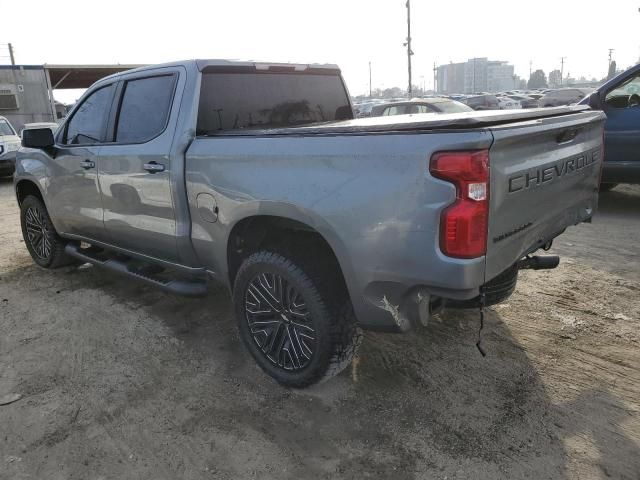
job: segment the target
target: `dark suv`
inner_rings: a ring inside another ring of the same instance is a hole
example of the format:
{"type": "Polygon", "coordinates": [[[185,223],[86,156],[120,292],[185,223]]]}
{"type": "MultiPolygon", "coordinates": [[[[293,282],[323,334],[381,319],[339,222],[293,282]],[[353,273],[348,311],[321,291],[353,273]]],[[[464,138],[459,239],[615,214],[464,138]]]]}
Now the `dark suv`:
{"type": "Polygon", "coordinates": [[[462,100],[460,100],[470,107],[475,110],[495,110],[499,109],[499,103],[497,98],[495,95],[491,95],[484,94],[484,95],[473,96],[462,100]]]}
{"type": "Polygon", "coordinates": [[[568,105],[576,103],[583,99],[589,92],[588,91],[576,88],[561,88],[563,89],[549,90],[544,96],[539,99],[539,107],[550,107],[568,105]]]}

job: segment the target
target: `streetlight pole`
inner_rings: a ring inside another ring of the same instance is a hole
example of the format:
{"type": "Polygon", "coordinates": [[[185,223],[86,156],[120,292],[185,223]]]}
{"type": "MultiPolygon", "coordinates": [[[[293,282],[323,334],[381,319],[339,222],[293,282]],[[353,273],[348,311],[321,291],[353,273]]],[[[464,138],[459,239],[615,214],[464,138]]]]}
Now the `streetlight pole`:
{"type": "Polygon", "coordinates": [[[412,96],[412,75],[411,56],[413,55],[413,51],[411,49],[411,32],[410,9],[410,0],[407,0],[406,4],[407,12],[407,40],[405,44],[404,44],[407,48],[408,74],[408,87],[407,94],[410,99],[412,96]]]}
{"type": "Polygon", "coordinates": [[[561,73],[560,84],[562,87],[563,83],[563,77],[564,65],[564,61],[566,57],[561,57],[561,73]]]}
{"type": "Polygon", "coordinates": [[[369,61],[369,97],[372,98],[372,74],[371,65],[371,61],[369,61]]]}
{"type": "Polygon", "coordinates": [[[470,93],[475,93],[475,86],[476,70],[475,72],[476,64],[476,58],[474,58],[473,61],[473,75],[472,88],[472,92],[470,93]]]}
{"type": "Polygon", "coordinates": [[[8,43],[8,48],[10,56],[11,65],[14,66],[15,66],[15,59],[13,49],[13,47],[11,43],[8,43]]]}
{"type": "Polygon", "coordinates": [[[438,70],[436,66],[436,62],[434,60],[433,69],[433,89],[434,93],[438,92],[437,87],[437,74],[438,70]]]}

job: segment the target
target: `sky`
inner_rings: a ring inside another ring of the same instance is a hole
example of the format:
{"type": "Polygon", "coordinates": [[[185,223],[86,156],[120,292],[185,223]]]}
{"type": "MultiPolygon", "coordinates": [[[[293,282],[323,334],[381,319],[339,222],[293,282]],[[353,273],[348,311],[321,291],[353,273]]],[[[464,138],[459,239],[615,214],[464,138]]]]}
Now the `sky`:
{"type": "MultiPolygon", "coordinates": [[[[154,63],[193,58],[215,58],[308,63],[337,63],[341,68],[352,95],[368,93],[369,85],[368,63],[372,64],[373,89],[407,85],[406,30],[406,0],[260,0],[158,1],[112,0],[108,2],[29,0],[26,15],[14,0],[0,0],[0,16],[17,20],[1,22],[0,44],[13,43],[17,64],[55,64],[154,63]],[[4,16],[14,10],[16,16],[4,16]]],[[[619,67],[627,68],[640,60],[640,0],[610,0],[604,3],[572,0],[501,1],[411,0],[414,85],[433,87],[433,64],[464,61],[473,57],[488,57],[493,60],[506,60],[513,64],[517,75],[528,79],[530,66],[547,72],[560,67],[560,57],[566,57],[564,71],[577,79],[581,76],[603,78],[607,73],[609,48],[614,48],[613,56],[619,67]]],[[[77,99],[78,92],[55,91],[57,98],[68,102],[77,99]]],[[[0,63],[9,63],[5,46],[0,45],[0,63]]]]}

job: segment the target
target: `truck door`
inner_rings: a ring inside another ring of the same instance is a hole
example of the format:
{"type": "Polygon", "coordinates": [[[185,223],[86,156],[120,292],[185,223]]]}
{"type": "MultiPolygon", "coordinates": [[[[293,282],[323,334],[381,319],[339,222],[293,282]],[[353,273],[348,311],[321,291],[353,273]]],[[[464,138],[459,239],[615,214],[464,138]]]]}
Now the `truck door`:
{"type": "Polygon", "coordinates": [[[118,88],[118,105],[112,128],[112,142],[101,148],[99,178],[104,208],[104,224],[113,244],[129,250],[169,261],[177,261],[176,222],[171,186],[172,160],[170,153],[175,128],[168,128],[169,119],[177,116],[178,105],[172,104],[179,72],[164,68],[160,73],[141,72],[124,77],[118,88]]]}
{"type": "MultiPolygon", "coordinates": [[[[640,72],[629,78],[625,78],[623,82],[606,92],[603,109],[608,117],[605,125],[605,162],[625,163],[629,162],[640,164],[640,72]]],[[[621,176],[612,180],[623,182],[631,179],[621,176]]]]}
{"type": "Polygon", "coordinates": [[[99,241],[105,241],[107,237],[103,221],[103,212],[97,174],[99,166],[99,152],[105,142],[107,125],[114,98],[115,85],[111,84],[97,89],[87,96],[73,113],[57,136],[56,151],[51,160],[52,171],[48,174],[49,182],[47,194],[52,217],[56,219],[57,225],[63,233],[72,234],[99,241]]]}

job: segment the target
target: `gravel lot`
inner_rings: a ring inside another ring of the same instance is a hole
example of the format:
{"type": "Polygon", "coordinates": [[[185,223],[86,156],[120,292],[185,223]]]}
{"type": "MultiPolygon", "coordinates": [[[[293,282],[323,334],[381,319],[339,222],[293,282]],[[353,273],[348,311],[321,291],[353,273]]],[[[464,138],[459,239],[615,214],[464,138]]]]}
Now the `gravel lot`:
{"type": "Polygon", "coordinates": [[[176,298],[116,275],[85,266],[47,271],[34,266],[21,239],[18,212],[10,181],[0,179],[0,397],[20,393],[20,400],[0,407],[0,479],[199,479],[203,478],[458,479],[640,479],[640,187],[622,186],[601,196],[600,211],[593,224],[577,226],[557,240],[554,250],[564,255],[560,268],[553,271],[522,272],[517,292],[507,303],[489,310],[483,343],[489,355],[482,359],[475,347],[478,313],[449,310],[420,334],[393,335],[367,334],[356,363],[336,379],[303,392],[283,389],[259,371],[240,343],[225,290],[213,290],[204,300],[176,298]]]}

